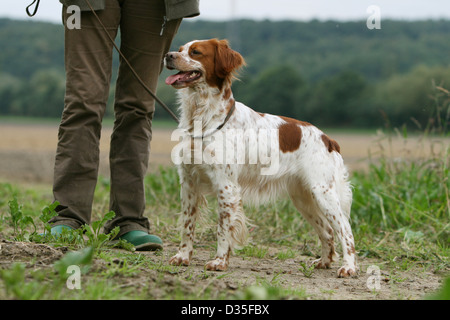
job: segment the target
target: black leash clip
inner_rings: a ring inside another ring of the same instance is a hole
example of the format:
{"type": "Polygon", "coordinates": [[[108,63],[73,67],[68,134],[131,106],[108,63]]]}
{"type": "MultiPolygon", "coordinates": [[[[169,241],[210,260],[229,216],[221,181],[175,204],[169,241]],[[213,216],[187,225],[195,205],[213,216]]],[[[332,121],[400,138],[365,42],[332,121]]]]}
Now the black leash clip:
{"type": "Polygon", "coordinates": [[[29,17],[33,17],[37,13],[40,1],[41,0],[34,0],[31,4],[26,7],[26,13],[27,13],[29,17]],[[35,8],[34,6],[34,11],[31,13],[29,9],[31,8],[29,7],[32,7],[36,2],[35,8]]]}

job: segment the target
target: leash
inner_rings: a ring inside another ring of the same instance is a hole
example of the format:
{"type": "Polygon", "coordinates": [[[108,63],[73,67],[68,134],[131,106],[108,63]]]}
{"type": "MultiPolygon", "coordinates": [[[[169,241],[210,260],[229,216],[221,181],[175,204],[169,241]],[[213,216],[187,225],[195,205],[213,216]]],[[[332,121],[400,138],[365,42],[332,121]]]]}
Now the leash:
{"type": "MultiPolygon", "coordinates": [[[[142,86],[154,99],[158,104],[164,108],[175,121],[179,124],[179,119],[166,104],[159,99],[153,92],[144,82],[137,73],[123,53],[121,51],[95,11],[91,4],[89,0],[85,0],[86,3],[98,22],[99,23],[109,39],[120,56],[127,65],[132,73],[136,79],[142,86]]],[[[195,139],[199,138],[203,138],[210,135],[215,132],[221,130],[224,125],[226,124],[233,113],[235,109],[235,102],[232,107],[229,111],[223,123],[220,125],[210,133],[206,135],[206,133],[200,137],[192,137],[195,139]]],[[[30,5],[26,7],[26,11],[29,16],[32,17],[37,13],[40,2],[40,0],[34,0],[30,5]],[[36,5],[33,12],[29,12],[29,8],[36,3],[36,5]]],[[[164,21],[163,28],[166,22],[166,18],[164,21]]]]}
{"type": "Polygon", "coordinates": [[[168,106],[161,101],[143,81],[132,66],[125,56],[118,47],[114,40],[111,36],[93,8],[89,0],[84,0],[94,15],[111,42],[123,60],[127,65],[134,76],[137,80],[148,93],[157,101],[159,105],[163,107],[176,122],[179,123],[179,120],[175,114],[170,110],[168,106]]]}
{"type": "Polygon", "coordinates": [[[33,17],[37,13],[40,2],[40,0],[34,0],[31,4],[26,7],[26,13],[27,13],[29,17],[33,17]],[[33,12],[31,13],[29,10],[32,5],[35,4],[36,2],[36,5],[33,12]]]}

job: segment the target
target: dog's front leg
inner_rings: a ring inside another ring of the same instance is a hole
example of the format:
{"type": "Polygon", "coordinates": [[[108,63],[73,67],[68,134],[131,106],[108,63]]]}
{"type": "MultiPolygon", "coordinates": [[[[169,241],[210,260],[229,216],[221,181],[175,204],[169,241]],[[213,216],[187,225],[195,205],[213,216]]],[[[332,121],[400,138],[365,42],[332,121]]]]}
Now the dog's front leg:
{"type": "Polygon", "coordinates": [[[231,251],[230,240],[231,230],[230,232],[231,222],[231,213],[223,210],[219,210],[219,220],[217,234],[217,251],[216,256],[214,260],[210,261],[205,265],[207,270],[221,271],[225,271],[228,267],[229,260],[229,256],[231,251]]]}
{"type": "Polygon", "coordinates": [[[182,209],[181,222],[181,241],[178,253],[169,260],[169,264],[174,265],[183,265],[188,266],[193,252],[194,233],[199,207],[202,197],[196,189],[194,189],[194,184],[189,176],[183,175],[180,171],[181,181],[181,203],[182,209]]]}
{"type": "Polygon", "coordinates": [[[241,198],[240,197],[240,189],[238,185],[228,181],[228,183],[220,183],[217,189],[219,218],[217,236],[217,251],[215,259],[206,264],[206,270],[225,271],[228,267],[230,253],[232,253],[234,248],[245,243],[247,236],[247,232],[246,219],[243,211],[241,198]]]}

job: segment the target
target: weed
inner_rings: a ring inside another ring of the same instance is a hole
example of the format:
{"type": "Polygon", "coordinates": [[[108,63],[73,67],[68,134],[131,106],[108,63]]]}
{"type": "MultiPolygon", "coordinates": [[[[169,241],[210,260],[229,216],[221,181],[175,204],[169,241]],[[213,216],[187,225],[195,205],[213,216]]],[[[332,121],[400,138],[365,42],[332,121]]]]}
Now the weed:
{"type": "Polygon", "coordinates": [[[435,293],[428,296],[427,299],[432,300],[450,300],[450,279],[448,276],[443,282],[443,284],[441,288],[435,293]]]}
{"type": "Polygon", "coordinates": [[[124,299],[124,297],[131,299],[137,299],[141,297],[136,293],[136,289],[134,286],[126,287],[119,285],[111,279],[94,279],[90,278],[84,284],[83,282],[82,290],[72,290],[69,295],[70,299],[77,300],[117,300],[124,299]]]}
{"type": "Polygon", "coordinates": [[[107,265],[109,266],[105,271],[101,272],[100,276],[101,275],[107,277],[105,278],[110,278],[118,275],[128,277],[137,274],[140,270],[140,264],[136,264],[132,262],[128,261],[128,259],[118,260],[120,259],[114,259],[107,265]]]}
{"type": "Polygon", "coordinates": [[[25,241],[29,239],[30,234],[36,233],[36,226],[33,220],[30,216],[24,215],[22,211],[22,206],[18,204],[17,198],[15,198],[8,202],[10,217],[10,224],[13,228],[14,232],[14,239],[17,241],[25,241]],[[31,225],[34,229],[31,233],[27,230],[31,225]]]}
{"type": "Polygon", "coordinates": [[[0,270],[0,279],[2,279],[4,283],[6,291],[9,296],[17,299],[26,300],[37,300],[42,298],[48,289],[46,284],[43,285],[40,281],[33,280],[31,281],[26,281],[25,265],[22,263],[14,263],[10,269],[0,270]]]}
{"type": "Polygon", "coordinates": [[[280,251],[278,252],[276,257],[280,260],[284,260],[291,259],[295,257],[295,251],[291,249],[286,249],[288,250],[280,251]]]}
{"type": "Polygon", "coordinates": [[[335,295],[335,291],[331,289],[320,289],[321,293],[326,294],[324,295],[329,295],[331,297],[334,293],[335,295]]]}
{"type": "Polygon", "coordinates": [[[230,276],[234,273],[232,272],[228,272],[230,273],[226,273],[222,275],[219,275],[215,278],[218,279],[222,279],[230,276]]]}
{"type": "Polygon", "coordinates": [[[265,280],[259,280],[256,285],[252,285],[246,288],[242,291],[237,293],[235,297],[240,300],[269,300],[292,299],[306,299],[310,296],[306,292],[306,290],[301,287],[296,289],[283,288],[281,285],[272,283],[265,280]]]}
{"type": "Polygon", "coordinates": [[[99,250],[107,244],[117,236],[120,228],[116,227],[108,234],[101,233],[101,230],[107,222],[115,217],[115,214],[112,210],[103,216],[101,220],[94,221],[91,225],[85,225],[81,228],[88,239],[86,245],[94,247],[97,250],[99,250]]]}
{"type": "Polygon", "coordinates": [[[87,247],[83,249],[78,251],[73,251],[68,253],[62,258],[54,264],[54,268],[62,279],[65,279],[67,276],[67,268],[72,265],[75,265],[81,268],[82,273],[86,273],[89,269],[93,259],[94,253],[94,247],[87,247]]]}
{"type": "Polygon", "coordinates": [[[57,201],[56,201],[51,204],[44,207],[41,211],[41,216],[40,214],[39,219],[42,223],[44,228],[44,234],[51,234],[51,225],[47,222],[53,217],[57,216],[56,208],[61,204],[57,201]]]}
{"type": "Polygon", "coordinates": [[[268,252],[268,249],[266,248],[259,247],[257,246],[250,245],[246,246],[240,250],[236,250],[239,255],[250,257],[255,257],[260,259],[265,258],[268,252]]]}
{"type": "Polygon", "coordinates": [[[308,266],[305,262],[301,262],[300,265],[299,271],[301,271],[305,277],[310,278],[311,278],[314,272],[315,268],[315,266],[313,264],[308,266]]]}

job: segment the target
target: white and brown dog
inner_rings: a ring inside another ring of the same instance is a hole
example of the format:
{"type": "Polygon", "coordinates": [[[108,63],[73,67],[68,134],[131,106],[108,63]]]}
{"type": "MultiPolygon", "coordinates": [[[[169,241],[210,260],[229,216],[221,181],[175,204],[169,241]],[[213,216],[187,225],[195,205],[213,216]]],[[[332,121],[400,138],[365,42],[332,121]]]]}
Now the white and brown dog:
{"type": "Polygon", "coordinates": [[[193,250],[194,231],[200,205],[204,200],[204,194],[212,192],[218,199],[219,220],[217,236],[217,253],[215,259],[206,264],[207,270],[227,270],[230,252],[244,244],[247,238],[247,221],[243,209],[243,200],[258,203],[275,199],[283,195],[289,196],[297,209],[314,228],[317,232],[322,244],[322,257],[314,262],[317,268],[328,268],[337,257],[334,242],[334,233],[340,239],[343,251],[343,266],[336,271],[339,277],[355,276],[357,272],[354,241],[349,220],[352,198],[352,193],[338,143],[311,124],[285,117],[259,113],[234,100],[231,85],[235,73],[245,62],[241,55],[230,48],[226,40],[211,39],[190,42],[180,48],[178,52],[168,52],[164,60],[167,69],[177,69],[178,73],[167,78],[165,83],[178,89],[181,115],[179,128],[185,131],[189,138],[186,145],[191,157],[199,147],[202,154],[216,159],[209,161],[196,161],[198,157],[179,163],[182,209],[182,239],[178,253],[169,260],[172,265],[189,265],[193,250]],[[253,152],[267,151],[270,146],[272,151],[270,157],[276,159],[276,165],[264,173],[261,152],[254,156],[253,152]],[[238,155],[244,151],[243,161],[230,161],[230,157],[221,158],[220,148],[209,148],[216,141],[222,141],[224,153],[238,155]]]}

